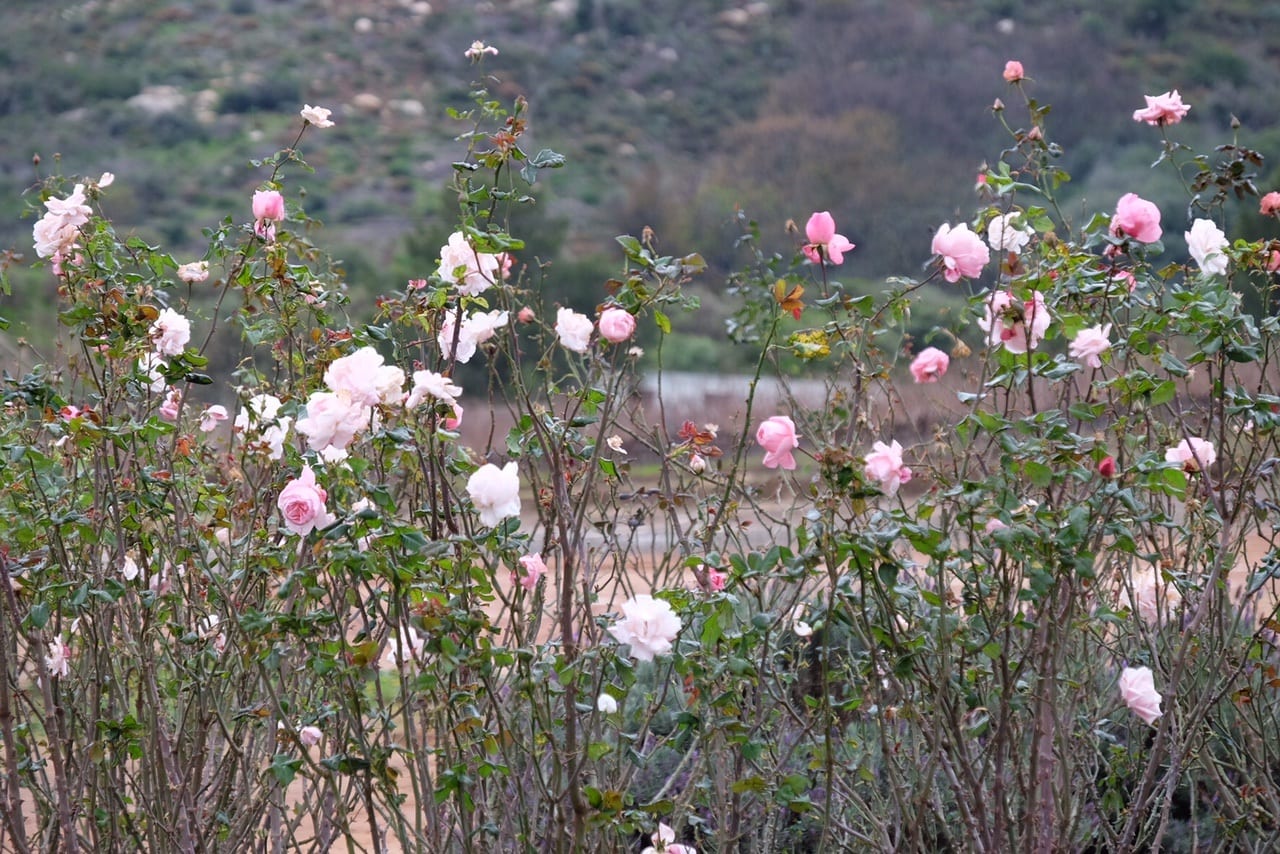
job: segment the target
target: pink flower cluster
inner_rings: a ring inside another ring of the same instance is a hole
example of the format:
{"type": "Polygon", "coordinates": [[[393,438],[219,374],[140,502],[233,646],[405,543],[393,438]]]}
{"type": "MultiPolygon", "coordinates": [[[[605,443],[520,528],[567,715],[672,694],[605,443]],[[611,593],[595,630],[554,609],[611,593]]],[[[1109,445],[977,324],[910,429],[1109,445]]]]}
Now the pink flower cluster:
{"type": "Polygon", "coordinates": [[[1010,352],[1021,354],[1036,348],[1047,331],[1051,321],[1050,314],[1041,292],[1033,292],[1031,300],[1017,301],[1009,291],[993,291],[985,300],[985,314],[978,322],[979,326],[988,333],[988,340],[994,346],[1002,346],[1010,352]]]}
{"type": "Polygon", "coordinates": [[[93,211],[86,203],[85,184],[76,184],[71,194],[65,199],[51,198],[45,201],[46,212],[33,228],[34,245],[38,256],[44,258],[54,258],[56,262],[73,249],[80,235],[80,228],[87,223],[93,211]]]}
{"type": "Polygon", "coordinates": [[[295,423],[297,431],[307,437],[309,448],[323,454],[344,451],[356,434],[370,425],[373,407],[379,405],[397,405],[403,402],[404,371],[398,367],[385,365],[382,356],[371,347],[364,347],[346,356],[335,360],[326,370],[324,378],[328,391],[313,392],[306,401],[306,414],[295,423]]]}
{"type": "Polygon", "coordinates": [[[451,234],[446,245],[441,249],[440,260],[436,275],[441,281],[456,285],[459,294],[469,296],[479,295],[498,281],[502,271],[503,259],[498,255],[477,252],[471,245],[462,231],[451,234]]]}

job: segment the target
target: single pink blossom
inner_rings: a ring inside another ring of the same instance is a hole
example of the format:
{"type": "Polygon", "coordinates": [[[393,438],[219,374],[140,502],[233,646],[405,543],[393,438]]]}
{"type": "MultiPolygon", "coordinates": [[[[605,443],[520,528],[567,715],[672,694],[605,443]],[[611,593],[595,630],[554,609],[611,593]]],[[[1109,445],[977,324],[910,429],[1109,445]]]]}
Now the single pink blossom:
{"type": "Polygon", "coordinates": [[[1117,463],[1113,456],[1108,455],[1099,462],[1097,467],[1099,475],[1109,479],[1115,477],[1117,472],[1117,463]]]}
{"type": "Polygon", "coordinates": [[[1150,725],[1163,714],[1161,709],[1162,695],[1154,688],[1154,678],[1151,669],[1145,666],[1137,668],[1125,667],[1122,672],[1118,684],[1121,695],[1128,708],[1150,725]]]}
{"type": "Polygon", "coordinates": [[[225,407],[221,405],[212,405],[204,410],[201,414],[199,428],[203,432],[210,432],[214,430],[219,422],[227,420],[229,415],[225,407]]]}
{"type": "Polygon", "coordinates": [[[758,428],[755,441],[766,451],[763,464],[767,468],[781,468],[785,470],[795,470],[796,464],[792,450],[798,447],[798,437],[793,420],[787,416],[772,416],[764,421],[758,428]]]}
{"type": "Polygon", "coordinates": [[[842,265],[844,253],[852,250],[856,247],[843,235],[836,233],[834,219],[828,211],[821,211],[812,214],[806,224],[806,236],[809,242],[802,247],[803,254],[813,263],[821,263],[824,259],[834,265],[842,265]]]}
{"type": "MultiPolygon", "coordinates": [[[[366,346],[333,361],[325,371],[324,380],[329,390],[335,393],[345,393],[352,402],[372,407],[382,401],[384,389],[379,386],[393,383],[397,377],[393,374],[384,374],[384,359],[374,348],[366,346]]],[[[398,378],[403,385],[403,373],[399,372],[398,378]]],[[[398,388],[393,395],[398,399],[398,388]]]]}
{"type": "Polygon", "coordinates": [[[331,110],[323,107],[306,104],[300,112],[301,117],[308,123],[319,129],[325,129],[334,126],[334,122],[330,120],[331,110]]]}
{"type": "Polygon", "coordinates": [[[998,518],[994,517],[990,517],[983,527],[986,534],[990,535],[1000,530],[1007,529],[1008,525],[998,518]]]}
{"type": "Polygon", "coordinates": [[[1004,68],[1003,77],[1007,82],[1014,83],[1024,79],[1024,69],[1022,63],[1016,60],[1008,60],[1004,68]]]}
{"type": "Polygon", "coordinates": [[[910,366],[910,371],[916,383],[930,383],[935,382],[945,374],[949,366],[949,354],[933,347],[928,347],[921,351],[913,360],[910,366]]]}
{"type": "Polygon", "coordinates": [[[728,579],[728,573],[714,568],[707,568],[707,579],[710,589],[715,592],[719,592],[724,590],[728,579]]]}
{"type": "Polygon", "coordinates": [[[162,356],[176,356],[182,354],[191,336],[191,325],[187,318],[169,308],[164,308],[150,328],[149,333],[154,345],[155,351],[162,356]]]}
{"type": "Polygon", "coordinates": [[[1270,191],[1263,196],[1260,203],[1260,214],[1268,216],[1273,216],[1280,212],[1280,191],[1270,191]]]}
{"type": "Polygon", "coordinates": [[[605,309],[601,314],[597,323],[601,335],[605,340],[616,344],[627,340],[634,334],[636,327],[636,318],[629,312],[614,305],[605,309]]]}
{"type": "Polygon", "coordinates": [[[1146,108],[1133,111],[1133,119],[1153,126],[1160,125],[1171,125],[1180,122],[1189,110],[1190,106],[1183,103],[1179,93],[1176,89],[1156,96],[1143,95],[1146,102],[1146,108]]]}
{"type": "Polygon", "coordinates": [[[537,585],[539,579],[547,573],[547,568],[540,554],[528,554],[521,557],[517,561],[524,571],[522,575],[516,576],[520,584],[525,590],[532,592],[537,585]]]}
{"type": "Polygon", "coordinates": [[[1213,444],[1203,439],[1195,437],[1189,437],[1181,441],[1176,445],[1166,451],[1165,458],[1167,462],[1180,464],[1185,472],[1197,472],[1209,468],[1216,460],[1216,450],[1213,444]]]}
{"type": "Polygon", "coordinates": [[[518,311],[517,319],[522,323],[529,323],[534,321],[536,317],[534,310],[528,306],[524,306],[518,311]]]}
{"type": "Polygon", "coordinates": [[[555,329],[561,345],[567,349],[577,353],[585,353],[588,348],[593,326],[589,318],[584,315],[565,307],[560,307],[557,312],[557,321],[555,329]]]}
{"type": "Polygon", "coordinates": [[[499,52],[497,48],[486,44],[476,39],[464,53],[465,57],[474,61],[477,61],[487,55],[497,55],[499,52]]]}
{"type": "Polygon", "coordinates": [[[70,669],[71,651],[68,645],[63,642],[61,636],[55,636],[48,644],[48,654],[45,658],[45,664],[52,676],[65,677],[69,675],[70,669]]]}
{"type": "Polygon", "coordinates": [[[1112,323],[1081,329],[1072,340],[1068,350],[1071,359],[1082,360],[1087,367],[1097,368],[1101,367],[1100,355],[1111,347],[1109,339],[1112,323]]]}
{"type": "Polygon", "coordinates": [[[900,443],[895,440],[888,445],[880,441],[875,442],[871,453],[866,454],[864,472],[866,477],[879,483],[886,494],[892,495],[896,493],[901,485],[910,481],[912,477],[912,470],[903,464],[903,449],[900,443]]]}
{"type": "Polygon", "coordinates": [[[209,265],[208,261],[197,261],[180,265],[177,269],[176,274],[179,279],[187,283],[192,284],[200,283],[206,281],[209,276],[209,265]]]}
{"type": "Polygon", "coordinates": [[[371,407],[352,400],[346,391],[338,393],[328,392],[313,392],[306,402],[306,414],[296,422],[296,431],[308,437],[308,445],[312,450],[323,451],[331,446],[340,450],[345,449],[358,433],[370,425],[372,414],[371,407]]]}
{"type": "Polygon", "coordinates": [[[453,415],[445,417],[442,423],[442,427],[448,431],[456,431],[460,427],[464,413],[464,409],[460,404],[454,403],[452,407],[453,411],[453,415]]]}
{"type": "Polygon", "coordinates": [[[500,469],[491,463],[486,463],[470,476],[466,488],[479,515],[482,525],[493,527],[506,518],[519,516],[521,508],[520,489],[517,465],[513,460],[500,469]]]}
{"type": "Polygon", "coordinates": [[[1143,243],[1151,243],[1160,239],[1162,232],[1160,221],[1161,216],[1158,207],[1152,202],[1142,199],[1134,193],[1128,193],[1120,198],[1110,224],[1110,233],[1115,236],[1128,237],[1143,243]]]}
{"type": "Polygon", "coordinates": [[[278,497],[277,504],[287,528],[294,533],[304,536],[315,529],[326,527],[336,519],[326,509],[327,492],[317,484],[314,472],[310,466],[306,466],[299,477],[288,482],[278,497]]]}
{"type": "Polygon", "coordinates": [[[415,372],[413,376],[414,386],[404,404],[406,408],[413,409],[429,399],[444,402],[451,405],[455,404],[458,396],[462,394],[463,389],[449,378],[439,373],[425,370],[415,372]]]}
{"type": "Polygon", "coordinates": [[[255,191],[252,201],[252,208],[255,219],[254,228],[255,234],[267,243],[275,242],[275,223],[284,219],[285,213],[283,197],[280,192],[274,190],[260,191],[255,191]]]}
{"type": "Polygon", "coordinates": [[[632,657],[642,661],[651,661],[657,656],[665,655],[672,650],[675,637],[679,634],[682,626],[680,619],[666,600],[656,599],[647,594],[640,594],[624,602],[621,608],[623,617],[608,628],[609,633],[621,644],[629,644],[632,657]]]}
{"type": "Polygon", "coordinates": [[[171,388],[167,394],[165,399],[159,409],[159,413],[162,419],[172,422],[176,422],[180,412],[182,397],[181,389],[175,388],[171,388]]]}
{"type": "Polygon", "coordinates": [[[459,295],[477,296],[494,285],[500,275],[501,260],[497,255],[478,252],[470,243],[464,232],[458,231],[451,234],[445,246],[441,248],[437,277],[445,282],[456,285],[459,295]]]}
{"type": "Polygon", "coordinates": [[[321,740],[323,735],[321,729],[313,725],[302,726],[298,731],[298,736],[300,743],[304,746],[313,746],[318,744],[321,740]]]}
{"type": "Polygon", "coordinates": [[[931,247],[932,254],[941,256],[944,269],[944,276],[948,282],[957,282],[962,276],[971,278],[979,276],[990,257],[989,249],[980,237],[972,232],[967,224],[963,224],[953,227],[948,224],[943,224],[934,236],[931,247]]]}
{"type": "Polygon", "coordinates": [[[45,201],[46,213],[33,227],[33,241],[38,256],[45,258],[63,256],[69,252],[79,238],[80,227],[86,225],[93,211],[86,203],[85,188],[83,184],[76,184],[71,194],[65,199],[51,198],[45,201]]]}
{"type": "Polygon", "coordinates": [[[994,346],[1002,346],[1010,352],[1021,354],[1036,348],[1045,334],[1052,320],[1041,292],[1033,292],[1032,300],[1016,301],[1008,291],[994,291],[985,299],[984,316],[977,322],[988,334],[988,340],[994,346]]]}

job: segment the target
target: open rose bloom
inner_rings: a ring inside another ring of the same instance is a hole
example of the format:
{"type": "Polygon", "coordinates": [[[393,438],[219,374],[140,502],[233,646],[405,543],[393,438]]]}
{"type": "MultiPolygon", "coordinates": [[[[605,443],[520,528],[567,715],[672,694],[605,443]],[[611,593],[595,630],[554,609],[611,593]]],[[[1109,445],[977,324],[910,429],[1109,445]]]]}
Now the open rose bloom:
{"type": "Polygon", "coordinates": [[[621,607],[623,616],[607,630],[621,644],[629,645],[632,657],[642,661],[652,661],[655,657],[668,654],[672,649],[674,640],[681,630],[681,622],[669,602],[644,594],[640,594],[625,602],[621,607]]]}

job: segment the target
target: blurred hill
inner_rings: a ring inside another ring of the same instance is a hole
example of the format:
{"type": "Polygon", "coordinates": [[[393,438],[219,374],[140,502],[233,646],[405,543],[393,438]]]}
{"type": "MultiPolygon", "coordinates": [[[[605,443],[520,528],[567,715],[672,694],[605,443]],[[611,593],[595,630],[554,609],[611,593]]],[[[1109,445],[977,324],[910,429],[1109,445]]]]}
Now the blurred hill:
{"type": "MultiPolygon", "coordinates": [[[[537,210],[524,215],[518,229],[541,260],[553,262],[546,284],[553,298],[590,305],[617,261],[612,235],[653,226],[665,250],[702,252],[720,270],[732,265],[727,221],[736,205],[746,209],[777,247],[788,246],[783,223],[827,208],[858,248],[840,273],[867,280],[919,271],[938,223],[970,215],[974,172],[1008,140],[989,109],[1002,96],[1012,124],[1025,115],[999,75],[1007,58],[1024,62],[1034,98],[1054,106],[1048,133],[1063,145],[1070,211],[1110,210],[1119,194],[1132,190],[1156,200],[1170,217],[1188,201],[1172,172],[1146,168],[1159,152],[1159,134],[1130,120],[1143,95],[1177,88],[1194,108],[1175,136],[1202,149],[1231,139],[1231,116],[1239,118],[1242,145],[1280,153],[1280,5],[1242,0],[1061,0],[1057,2],[878,0],[429,0],[6,0],[0,41],[0,247],[31,253],[23,195],[40,173],[117,174],[105,206],[119,226],[177,251],[201,251],[201,232],[229,213],[247,221],[249,194],[263,176],[248,163],[291,142],[303,102],[331,107],[337,127],[308,135],[302,151],[316,173],[287,176],[311,214],[327,223],[321,241],[344,261],[353,292],[372,295],[428,273],[455,213],[445,188],[463,127],[445,117],[447,107],[467,107],[475,72],[462,53],[477,38],[501,49],[485,66],[494,93],[507,100],[524,94],[532,104],[529,149],[548,146],[568,155],[569,167],[539,181],[537,210]]],[[[3,313],[42,327],[52,283],[44,270],[18,287],[3,313]]],[[[691,334],[717,335],[715,277],[706,277],[709,308],[691,334]]],[[[1256,204],[1242,203],[1237,214],[1246,233],[1256,204]]],[[[1280,184],[1269,161],[1259,187],[1280,184]]]]}

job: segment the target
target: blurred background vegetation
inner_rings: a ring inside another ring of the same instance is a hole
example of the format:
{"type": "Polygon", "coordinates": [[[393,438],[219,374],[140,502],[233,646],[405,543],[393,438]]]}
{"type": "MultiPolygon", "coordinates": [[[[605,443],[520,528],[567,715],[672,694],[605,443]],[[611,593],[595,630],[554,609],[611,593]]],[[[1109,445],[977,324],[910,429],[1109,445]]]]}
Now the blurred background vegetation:
{"type": "MultiPolygon", "coordinates": [[[[612,236],[653,227],[663,252],[702,252],[712,267],[698,285],[706,311],[676,320],[680,345],[667,348],[667,367],[733,370],[738,354],[723,344],[723,274],[740,262],[732,252],[735,207],[758,220],[767,246],[789,252],[797,241],[784,225],[826,208],[858,247],[837,274],[851,290],[880,290],[887,275],[921,273],[937,224],[971,216],[975,173],[1009,141],[990,109],[995,96],[1005,98],[1011,125],[1026,113],[1000,76],[1006,58],[1024,62],[1035,99],[1054,105],[1048,135],[1063,146],[1062,166],[1071,176],[1063,209],[1080,223],[1130,190],[1155,200],[1165,212],[1168,260],[1179,259],[1187,194],[1171,171],[1146,169],[1159,152],[1159,133],[1130,119],[1145,94],[1178,88],[1193,110],[1172,136],[1203,151],[1231,139],[1236,118],[1240,145],[1280,153],[1280,5],[1246,0],[977,0],[489,0],[6,0],[0,45],[0,246],[31,256],[30,190],[43,174],[118,175],[104,205],[119,229],[159,243],[180,259],[203,254],[202,232],[228,214],[247,222],[250,192],[265,176],[248,163],[292,142],[303,102],[333,108],[336,128],[308,134],[302,152],[316,172],[288,175],[287,195],[326,225],[316,239],[344,263],[354,313],[372,312],[374,297],[431,272],[457,209],[446,188],[465,126],[446,117],[447,107],[467,108],[476,71],[461,54],[477,38],[501,49],[483,66],[498,97],[530,99],[529,151],[548,146],[567,155],[569,168],[544,175],[512,230],[526,239],[545,303],[593,307],[621,260],[612,236]]],[[[53,335],[53,277],[18,271],[0,312],[34,343],[53,335]]],[[[1227,233],[1248,238],[1269,234],[1253,199],[1228,206],[1227,233]]],[[[1280,174],[1269,160],[1258,177],[1260,191],[1280,187],[1280,174]]],[[[911,327],[919,338],[938,320],[934,312],[916,311],[911,327]]],[[[954,292],[928,301],[944,312],[957,301],[954,292]]]]}

